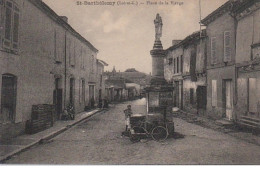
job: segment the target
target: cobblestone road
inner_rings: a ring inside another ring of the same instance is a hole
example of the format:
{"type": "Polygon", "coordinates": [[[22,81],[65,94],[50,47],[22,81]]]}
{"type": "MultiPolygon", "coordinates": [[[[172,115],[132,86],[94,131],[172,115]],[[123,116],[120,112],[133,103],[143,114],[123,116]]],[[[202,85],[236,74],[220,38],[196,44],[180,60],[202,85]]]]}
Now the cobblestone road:
{"type": "Polygon", "coordinates": [[[225,134],[218,132],[196,125],[188,123],[180,119],[175,118],[175,128],[177,132],[183,134],[185,138],[175,139],[171,138],[166,140],[166,142],[160,143],[150,140],[145,142],[133,143],[126,137],[121,138],[121,133],[124,129],[124,116],[123,112],[127,104],[131,104],[134,113],[145,113],[145,99],[135,101],[113,106],[108,111],[97,114],[88,120],[72,128],[44,144],[36,146],[14,157],[6,162],[10,164],[260,164],[260,147],[235,138],[225,134]]]}

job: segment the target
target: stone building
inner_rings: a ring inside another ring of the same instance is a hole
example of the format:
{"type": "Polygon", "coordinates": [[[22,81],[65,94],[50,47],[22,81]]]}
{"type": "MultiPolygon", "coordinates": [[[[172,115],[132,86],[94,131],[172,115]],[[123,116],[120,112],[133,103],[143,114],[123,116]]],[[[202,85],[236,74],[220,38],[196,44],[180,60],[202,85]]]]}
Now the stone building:
{"type": "Polygon", "coordinates": [[[224,118],[228,120],[234,119],[235,88],[236,79],[235,66],[235,53],[236,41],[235,37],[236,21],[234,17],[230,12],[235,3],[239,3],[238,1],[234,2],[228,1],[201,21],[206,26],[207,40],[207,111],[208,115],[218,119],[224,118]]]}
{"type": "Polygon", "coordinates": [[[237,102],[235,106],[236,110],[237,119],[241,125],[245,125],[251,127],[260,127],[260,71],[259,73],[260,65],[260,20],[260,5],[259,1],[253,0],[245,0],[242,4],[233,9],[233,14],[235,14],[237,21],[237,28],[236,35],[237,39],[236,46],[236,56],[237,78],[237,102]]]}
{"type": "Polygon", "coordinates": [[[83,111],[85,106],[89,104],[89,99],[93,96],[98,96],[97,92],[99,88],[95,87],[99,81],[97,81],[97,56],[98,50],[69,25],[66,17],[60,17],[41,0],[0,0],[0,61],[0,97],[1,111],[0,122],[1,138],[11,137],[23,132],[25,127],[25,122],[31,118],[32,105],[43,104],[56,104],[56,119],[59,119],[62,111],[69,104],[73,104],[77,113],[83,111]]]}
{"type": "Polygon", "coordinates": [[[174,86],[173,97],[173,106],[175,107],[179,107],[181,110],[183,107],[183,80],[182,76],[183,68],[183,46],[182,42],[174,42],[174,45],[170,47],[166,50],[166,56],[164,62],[164,77],[167,82],[172,84],[174,86]]]}
{"type": "Polygon", "coordinates": [[[206,109],[207,99],[206,94],[207,96],[206,79],[206,30],[202,30],[194,33],[186,37],[181,43],[183,46],[183,70],[182,74],[183,82],[183,109],[194,114],[199,113],[203,115],[206,109]]]}

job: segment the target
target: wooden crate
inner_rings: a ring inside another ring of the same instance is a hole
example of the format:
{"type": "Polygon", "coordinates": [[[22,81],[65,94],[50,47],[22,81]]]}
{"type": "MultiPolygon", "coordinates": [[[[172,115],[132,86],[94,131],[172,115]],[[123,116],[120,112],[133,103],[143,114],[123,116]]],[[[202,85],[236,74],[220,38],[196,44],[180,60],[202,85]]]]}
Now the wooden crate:
{"type": "Polygon", "coordinates": [[[31,119],[27,122],[26,127],[26,132],[30,134],[33,134],[41,131],[51,127],[53,126],[54,120],[55,110],[54,105],[44,104],[40,105],[34,105],[32,106],[32,110],[31,119]]]}

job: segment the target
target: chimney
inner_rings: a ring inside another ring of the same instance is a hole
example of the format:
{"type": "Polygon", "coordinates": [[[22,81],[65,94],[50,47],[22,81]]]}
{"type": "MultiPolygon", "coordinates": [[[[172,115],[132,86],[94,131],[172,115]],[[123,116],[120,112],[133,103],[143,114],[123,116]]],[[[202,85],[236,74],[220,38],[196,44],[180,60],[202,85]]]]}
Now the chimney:
{"type": "Polygon", "coordinates": [[[68,23],[68,18],[65,16],[60,16],[60,17],[64,22],[68,23]]]}

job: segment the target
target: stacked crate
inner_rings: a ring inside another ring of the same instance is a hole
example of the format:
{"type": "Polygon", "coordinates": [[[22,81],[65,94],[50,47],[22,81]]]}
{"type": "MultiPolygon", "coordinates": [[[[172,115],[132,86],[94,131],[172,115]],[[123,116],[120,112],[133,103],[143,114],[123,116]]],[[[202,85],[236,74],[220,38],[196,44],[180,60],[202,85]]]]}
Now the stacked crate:
{"type": "Polygon", "coordinates": [[[33,105],[32,108],[31,120],[28,121],[27,124],[26,132],[31,134],[36,133],[51,127],[53,126],[55,111],[54,105],[44,104],[40,104],[42,105],[33,105]]]}

